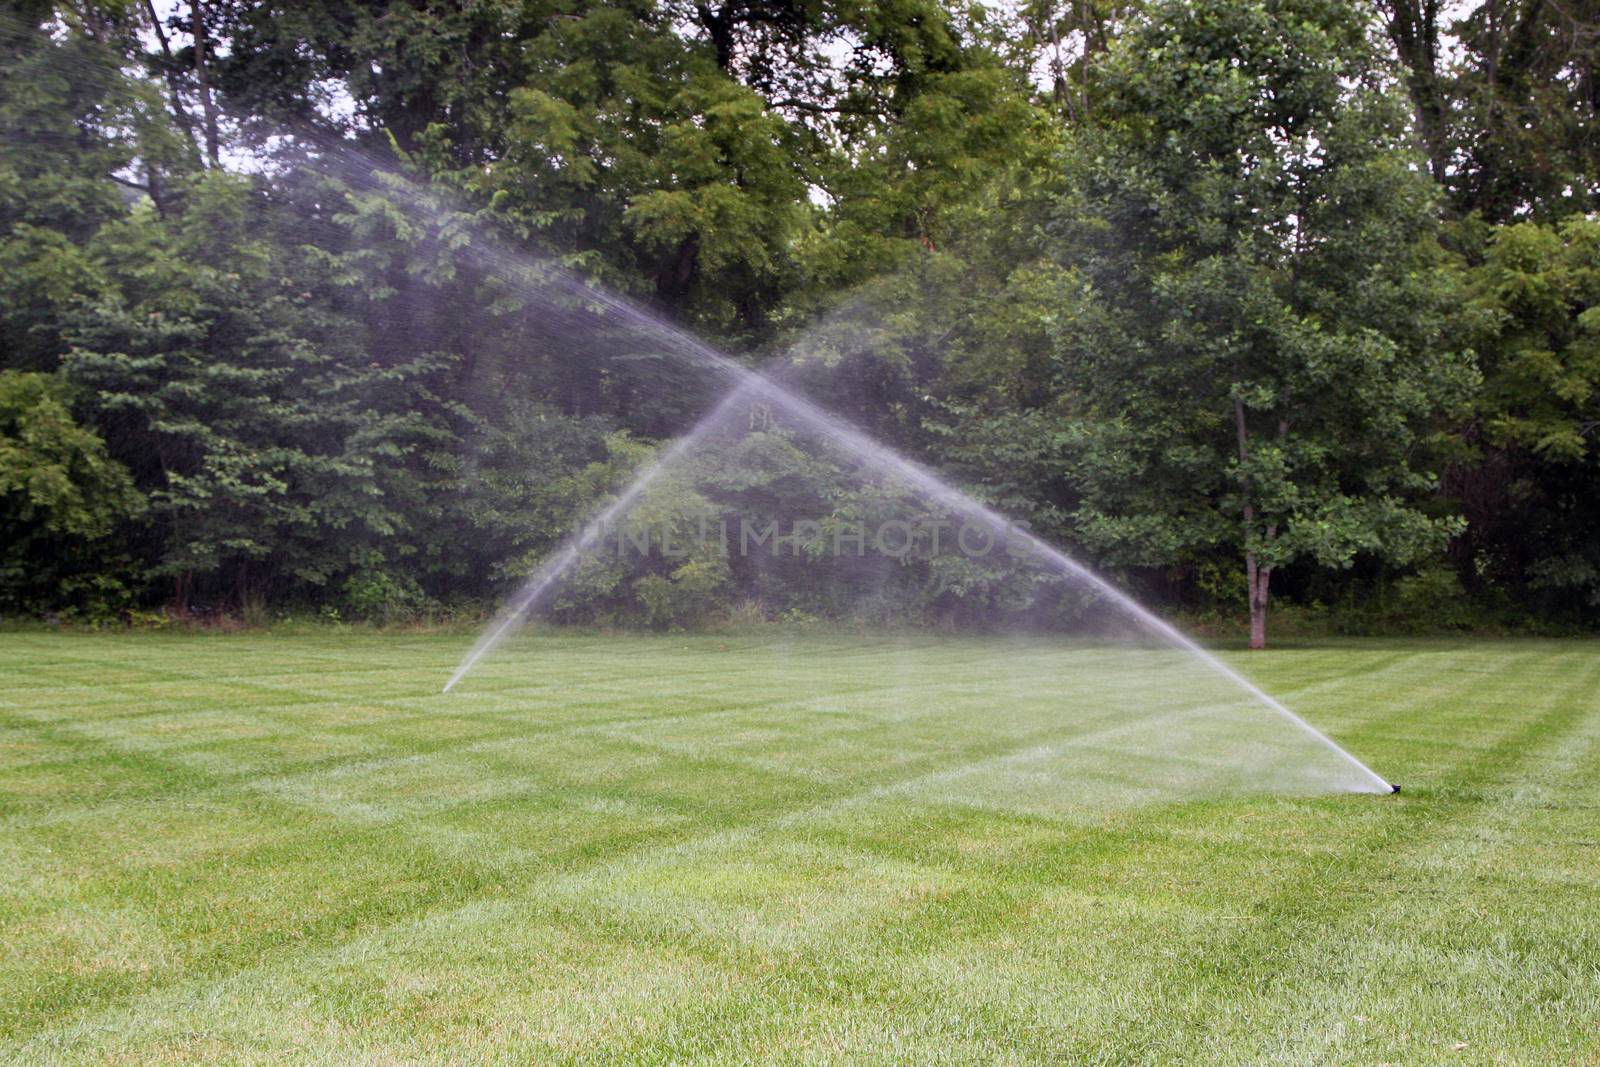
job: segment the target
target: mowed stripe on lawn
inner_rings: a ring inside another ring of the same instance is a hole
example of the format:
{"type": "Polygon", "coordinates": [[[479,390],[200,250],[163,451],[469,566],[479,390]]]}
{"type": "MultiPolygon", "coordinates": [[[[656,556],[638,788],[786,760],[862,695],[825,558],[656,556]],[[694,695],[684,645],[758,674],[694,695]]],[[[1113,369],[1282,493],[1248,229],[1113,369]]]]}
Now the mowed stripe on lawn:
{"type": "MultiPolygon", "coordinates": [[[[1032,647],[952,640],[866,643],[554,637],[539,647],[538,673],[508,659],[468,702],[440,702],[429,692],[459,644],[444,638],[96,638],[5,636],[7,676],[36,679],[5,698],[7,728],[89,756],[137,784],[107,801],[60,789],[64,804],[7,804],[7,837],[42,834],[51,854],[10,844],[10,869],[44,868],[6,918],[23,926],[49,916],[66,939],[30,973],[38,993],[6,1021],[19,1054],[90,1058],[102,1047],[160,1059],[198,1052],[247,1058],[320,1048],[328,1058],[470,1056],[533,1050],[546,1057],[735,1061],[766,1051],[801,1059],[1187,1058],[1215,1061],[1254,1044],[1255,1055],[1432,1055],[1482,1001],[1465,990],[1392,1016],[1344,1009],[1415,971],[1377,969],[1372,941],[1405,931],[1362,928],[1363,914],[1413,921],[1404,875],[1487,819],[1524,819],[1504,784],[1533,766],[1557,795],[1590,763],[1549,764],[1546,751],[1593,728],[1595,675],[1586,645],[1545,643],[1345,644],[1240,659],[1267,684],[1411,789],[1403,798],[1205,800],[1063,820],[896,793],[893,784],[998,755],[1038,734],[977,724],[966,737],[951,728],[996,669],[1012,696],[1051,684],[1054,659],[1032,647]],[[227,729],[207,734],[206,761],[158,736],[161,724],[220,712],[222,728],[266,717],[284,751],[230,765],[227,729]],[[52,684],[79,685],[105,671],[121,698],[195,692],[196,708],[79,719],[52,684]],[[951,704],[894,720],[890,701],[860,713],[862,671],[894,683],[903,705],[951,704]],[[672,674],[706,697],[643,710],[650,687],[672,674]],[[697,754],[693,726],[746,731],[759,760],[723,741],[697,754]],[[99,921],[131,946],[123,958],[66,930],[99,921]],[[816,752],[820,776],[782,772],[783,746],[816,752]],[[601,681],[608,698],[563,706],[563,681],[589,687],[601,681]],[[359,742],[357,751],[288,745],[296,734],[359,742]],[[178,853],[159,875],[125,857],[143,848],[161,865],[164,844],[178,853]],[[784,701],[739,698],[776,680],[797,694],[784,701]],[[892,741],[920,746],[913,759],[883,760],[892,741]],[[76,815],[98,833],[47,834],[76,815]],[[198,898],[219,912],[209,924],[183,907],[198,898]],[[546,761],[519,755],[518,745],[551,746],[546,761]],[[1335,965],[1358,945],[1368,962],[1335,965]],[[774,713],[801,726],[773,732],[774,713]],[[183,805],[214,805],[185,821],[183,805]]],[[[1577,994],[1518,1037],[1566,1059],[1592,1049],[1577,994]]],[[[1527,951],[1540,983],[1595,957],[1588,929],[1573,954],[1551,929],[1527,951]]],[[[1535,890],[1508,861],[1492,905],[1515,912],[1535,890]]]]}

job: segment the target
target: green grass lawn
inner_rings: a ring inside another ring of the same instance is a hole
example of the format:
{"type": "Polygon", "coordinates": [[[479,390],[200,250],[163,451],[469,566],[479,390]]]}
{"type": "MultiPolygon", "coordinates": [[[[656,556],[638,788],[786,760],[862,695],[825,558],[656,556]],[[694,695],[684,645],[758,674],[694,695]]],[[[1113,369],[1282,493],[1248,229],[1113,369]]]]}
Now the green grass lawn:
{"type": "Polygon", "coordinates": [[[1001,1063],[1600,1063],[1600,645],[1571,642],[1332,642],[1229,658],[1406,790],[1400,795],[1149,794],[1132,742],[1101,771],[1065,763],[1017,768],[1138,670],[1116,656],[997,640],[546,636],[521,639],[447,697],[437,693],[470,637],[326,633],[304,635],[0,634],[0,1057],[12,1062],[1001,1063]]]}

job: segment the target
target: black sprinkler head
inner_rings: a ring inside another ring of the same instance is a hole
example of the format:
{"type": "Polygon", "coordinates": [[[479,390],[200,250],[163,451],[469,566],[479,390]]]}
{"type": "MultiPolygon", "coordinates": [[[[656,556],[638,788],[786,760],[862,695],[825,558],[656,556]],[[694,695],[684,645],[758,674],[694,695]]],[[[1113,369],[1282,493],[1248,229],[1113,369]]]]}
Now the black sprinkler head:
{"type": "Polygon", "coordinates": [[[1390,794],[1397,794],[1401,792],[1401,785],[1391,783],[1390,788],[1390,794]]]}

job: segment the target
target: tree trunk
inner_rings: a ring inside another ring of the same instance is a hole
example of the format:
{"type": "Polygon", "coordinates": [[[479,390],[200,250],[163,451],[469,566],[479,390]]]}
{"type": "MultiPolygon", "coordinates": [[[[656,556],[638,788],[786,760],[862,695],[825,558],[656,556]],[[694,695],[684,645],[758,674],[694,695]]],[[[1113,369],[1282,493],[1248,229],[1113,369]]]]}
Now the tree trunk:
{"type": "Polygon", "coordinates": [[[1266,649],[1266,628],[1271,567],[1258,567],[1254,553],[1247,555],[1247,574],[1249,590],[1250,628],[1249,647],[1253,650],[1266,649]]]}
{"type": "Polygon", "coordinates": [[[708,4],[700,3],[696,5],[697,17],[711,39],[715,52],[717,67],[725,74],[731,73],[734,56],[734,19],[730,4],[714,11],[708,4]]]}
{"type": "MultiPolygon", "coordinates": [[[[1267,592],[1271,568],[1259,566],[1256,552],[1246,550],[1247,585],[1250,615],[1250,649],[1265,649],[1267,592]]],[[[1233,402],[1240,464],[1247,464],[1250,457],[1248,430],[1244,404],[1236,388],[1233,402]]],[[[1255,530],[1256,510],[1250,501],[1248,480],[1242,480],[1240,488],[1244,498],[1243,511],[1243,528],[1245,543],[1249,544],[1255,530]]],[[[1266,532],[1269,539],[1275,535],[1276,523],[1266,532]]],[[[1286,423],[1280,423],[1280,438],[1286,429],[1286,423]]]]}
{"type": "Polygon", "coordinates": [[[691,233],[681,241],[672,264],[663,266],[656,274],[657,294],[666,304],[675,305],[688,295],[696,274],[700,244],[699,233],[691,233]]]}
{"type": "Polygon", "coordinates": [[[145,0],[145,9],[162,55],[161,63],[163,76],[168,88],[174,117],[191,148],[198,156],[200,149],[191,117],[183,101],[179,79],[179,69],[174,57],[160,17],[152,0],[145,0]]]}
{"type": "Polygon", "coordinates": [[[191,7],[195,73],[198,86],[204,121],[205,150],[212,169],[220,167],[220,150],[217,112],[209,80],[207,53],[207,39],[201,0],[193,0],[191,7]]]}
{"type": "Polygon", "coordinates": [[[1442,185],[1448,186],[1450,154],[1448,139],[1448,103],[1439,70],[1438,0],[1385,0],[1380,5],[1386,16],[1388,33],[1407,72],[1405,80],[1432,175],[1442,185]]]}

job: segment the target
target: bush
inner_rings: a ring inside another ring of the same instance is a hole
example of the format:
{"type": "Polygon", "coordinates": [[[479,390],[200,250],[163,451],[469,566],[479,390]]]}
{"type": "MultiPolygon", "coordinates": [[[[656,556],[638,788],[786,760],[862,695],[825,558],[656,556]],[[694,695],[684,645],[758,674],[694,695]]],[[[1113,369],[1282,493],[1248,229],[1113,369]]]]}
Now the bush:
{"type": "Polygon", "coordinates": [[[388,624],[408,620],[426,605],[426,598],[417,583],[408,576],[396,576],[379,569],[366,569],[353,574],[344,584],[344,603],[352,618],[388,624]]]}

